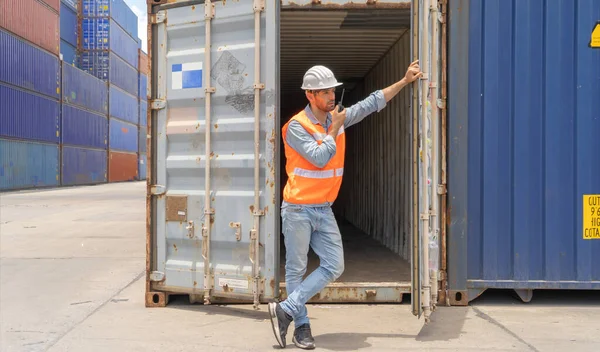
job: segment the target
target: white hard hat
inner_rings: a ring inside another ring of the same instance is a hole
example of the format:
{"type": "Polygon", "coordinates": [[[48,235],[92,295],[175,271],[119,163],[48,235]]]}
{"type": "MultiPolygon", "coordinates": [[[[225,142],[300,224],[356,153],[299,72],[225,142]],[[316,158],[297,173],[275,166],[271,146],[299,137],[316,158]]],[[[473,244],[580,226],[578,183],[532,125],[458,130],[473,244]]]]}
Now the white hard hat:
{"type": "Polygon", "coordinates": [[[305,74],[303,80],[303,84],[301,88],[305,90],[315,90],[326,89],[342,85],[342,83],[338,83],[332,71],[326,67],[317,65],[310,68],[305,74]]]}

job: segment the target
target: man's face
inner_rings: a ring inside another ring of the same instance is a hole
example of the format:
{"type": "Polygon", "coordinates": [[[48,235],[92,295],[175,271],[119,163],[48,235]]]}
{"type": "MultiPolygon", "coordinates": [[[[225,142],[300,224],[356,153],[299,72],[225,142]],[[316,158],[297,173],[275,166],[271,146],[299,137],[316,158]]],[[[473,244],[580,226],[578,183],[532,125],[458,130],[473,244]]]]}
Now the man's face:
{"type": "Polygon", "coordinates": [[[310,91],[306,93],[307,97],[311,104],[315,106],[322,111],[327,112],[333,111],[335,107],[335,88],[326,89],[315,91],[310,91]]]}

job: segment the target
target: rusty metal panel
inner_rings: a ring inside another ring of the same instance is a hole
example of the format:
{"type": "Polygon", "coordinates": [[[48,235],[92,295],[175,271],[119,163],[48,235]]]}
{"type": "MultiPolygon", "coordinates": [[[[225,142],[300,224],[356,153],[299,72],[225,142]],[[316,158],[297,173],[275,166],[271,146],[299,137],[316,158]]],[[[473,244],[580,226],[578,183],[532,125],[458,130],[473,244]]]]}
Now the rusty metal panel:
{"type": "MultiPolygon", "coordinates": [[[[348,139],[344,180],[340,194],[340,198],[335,204],[335,211],[351,223],[383,244],[406,260],[410,260],[411,226],[410,194],[411,190],[410,177],[411,170],[410,89],[403,89],[388,105],[385,109],[368,117],[358,125],[347,130],[348,139]]],[[[397,42],[367,75],[353,94],[352,100],[360,99],[376,90],[390,85],[398,81],[403,77],[410,62],[410,34],[407,30],[397,42]]]]}
{"type": "Polygon", "coordinates": [[[187,206],[188,196],[181,196],[173,195],[166,197],[166,221],[187,221],[187,206]]]}
{"type": "Polygon", "coordinates": [[[169,1],[167,5],[153,6],[149,20],[153,22],[149,48],[151,97],[148,107],[153,109],[148,124],[152,138],[148,151],[149,161],[148,175],[155,186],[148,189],[165,190],[153,193],[155,208],[150,214],[152,226],[148,251],[149,265],[162,281],[154,281],[149,275],[148,297],[164,302],[156,292],[172,291],[198,295],[205,303],[221,297],[235,297],[252,302],[256,292],[263,299],[272,299],[278,291],[279,202],[275,156],[279,131],[275,108],[278,101],[278,55],[276,49],[278,43],[277,20],[279,0],[259,1],[221,1],[205,4],[187,1],[169,1]],[[167,199],[174,196],[187,196],[186,224],[168,220],[167,199]],[[232,222],[241,224],[241,240],[237,240],[237,228],[229,227],[232,222]],[[258,155],[255,155],[255,131],[258,136],[258,155]],[[255,24],[259,24],[258,44],[255,39],[255,24]],[[254,59],[257,47],[260,54],[259,60],[254,59]],[[259,4],[256,21],[254,4],[259,4]],[[259,93],[259,99],[255,101],[255,88],[259,93]],[[204,50],[211,47],[209,56],[204,50]],[[256,119],[255,106],[259,109],[256,119]]]}

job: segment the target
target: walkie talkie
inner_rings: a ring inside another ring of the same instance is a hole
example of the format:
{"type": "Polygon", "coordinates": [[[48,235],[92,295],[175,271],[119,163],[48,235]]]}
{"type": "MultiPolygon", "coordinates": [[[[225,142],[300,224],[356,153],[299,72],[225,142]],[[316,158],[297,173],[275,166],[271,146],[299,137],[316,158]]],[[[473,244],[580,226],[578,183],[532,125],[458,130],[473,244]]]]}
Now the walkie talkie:
{"type": "Polygon", "coordinates": [[[345,91],[345,88],[344,88],[339,102],[338,105],[338,112],[340,112],[344,109],[344,105],[343,107],[342,103],[345,91]]]}

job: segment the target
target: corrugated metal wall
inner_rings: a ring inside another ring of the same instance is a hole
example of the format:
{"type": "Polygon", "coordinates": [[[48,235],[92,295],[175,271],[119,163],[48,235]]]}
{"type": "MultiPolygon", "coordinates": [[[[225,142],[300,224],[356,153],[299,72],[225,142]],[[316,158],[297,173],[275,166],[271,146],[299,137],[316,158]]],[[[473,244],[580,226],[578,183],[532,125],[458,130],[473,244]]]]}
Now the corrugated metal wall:
{"type": "Polygon", "coordinates": [[[77,185],[103,183],[107,181],[107,150],[101,150],[80,148],[64,146],[62,149],[62,176],[61,185],[77,185]]]}
{"type": "Polygon", "coordinates": [[[132,66],[137,69],[139,63],[137,42],[118,25],[115,21],[110,21],[110,36],[109,41],[110,49],[112,50],[123,59],[132,66]]]}
{"type": "Polygon", "coordinates": [[[73,46],[63,40],[61,40],[60,48],[60,52],[63,57],[62,58],[63,62],[69,65],[70,65],[74,66],[78,64],[78,58],[77,51],[76,47],[73,46]]]}
{"type": "Polygon", "coordinates": [[[69,65],[63,65],[63,101],[66,103],[79,106],[104,114],[108,114],[108,87],[107,83],[87,73],[69,65]]]}
{"type": "Polygon", "coordinates": [[[80,0],[61,0],[61,2],[67,5],[74,10],[78,10],[79,6],[80,0]]]}
{"type": "Polygon", "coordinates": [[[109,151],[109,163],[108,167],[109,171],[108,181],[111,182],[128,181],[132,181],[137,179],[138,175],[138,157],[137,153],[125,153],[121,152],[109,151]]]}
{"type": "MultiPolygon", "coordinates": [[[[410,149],[410,90],[404,89],[379,113],[372,114],[360,123],[346,130],[347,137],[346,158],[343,183],[339,198],[334,205],[335,212],[404,258],[410,261],[410,194],[411,190],[410,179],[411,166],[410,149]]],[[[362,99],[375,90],[384,88],[402,79],[410,62],[410,32],[406,32],[398,41],[367,75],[350,98],[351,102],[362,99]]]]}
{"type": "Polygon", "coordinates": [[[126,32],[134,38],[138,37],[137,17],[136,16],[123,0],[81,0],[83,6],[82,8],[83,16],[88,17],[111,17],[124,28],[126,32]]]}
{"type": "Polygon", "coordinates": [[[94,148],[107,149],[108,145],[108,120],[106,116],[100,115],[71,106],[64,104],[62,106],[62,143],[68,145],[90,147],[94,148]]]}
{"type": "Polygon", "coordinates": [[[44,144],[35,142],[0,139],[0,190],[21,189],[26,188],[50,186],[57,186],[59,183],[59,148],[57,144],[44,144]]]}
{"type": "Polygon", "coordinates": [[[110,84],[109,92],[109,96],[110,116],[118,118],[124,121],[136,124],[138,123],[138,100],[136,96],[133,96],[110,84]]]}
{"type": "Polygon", "coordinates": [[[59,16],[57,11],[36,0],[0,0],[0,27],[4,28],[29,41],[57,55],[59,54],[59,16]]]}
{"type": "Polygon", "coordinates": [[[60,106],[59,101],[33,93],[0,84],[0,136],[40,141],[45,141],[55,143],[59,143],[60,124],[59,126],[60,106]]]}
{"type": "Polygon", "coordinates": [[[112,118],[109,121],[109,149],[114,150],[125,151],[134,153],[138,151],[138,140],[139,138],[137,126],[112,118]]]}
{"type": "Polygon", "coordinates": [[[0,30],[0,81],[40,93],[58,99],[60,96],[60,70],[59,61],[57,57],[46,52],[17,37],[10,33],[0,30]]]}
{"type": "Polygon", "coordinates": [[[144,153],[140,153],[139,156],[139,163],[138,167],[139,171],[138,178],[140,180],[146,180],[147,176],[147,155],[144,153]]]}
{"type": "Polygon", "coordinates": [[[135,68],[129,65],[123,60],[116,55],[112,53],[110,55],[110,82],[121,88],[131,94],[137,97],[138,91],[138,73],[135,68]]]}
{"type": "Polygon", "coordinates": [[[137,123],[141,126],[145,126],[148,124],[147,123],[148,103],[146,101],[140,100],[139,107],[139,123],[137,123]]]}
{"type": "Polygon", "coordinates": [[[66,5],[61,3],[60,22],[60,35],[61,39],[65,40],[73,46],[76,47],[78,43],[78,30],[77,32],[78,25],[78,21],[76,12],[66,5]]]}
{"type": "Polygon", "coordinates": [[[583,240],[582,195],[600,193],[600,165],[597,154],[600,147],[600,51],[588,47],[592,29],[600,17],[600,2],[596,0],[532,1],[497,1],[450,1],[450,103],[449,169],[450,191],[449,264],[450,284],[453,291],[471,290],[465,300],[471,300],[482,290],[488,288],[600,288],[600,241],[583,240]]]}

